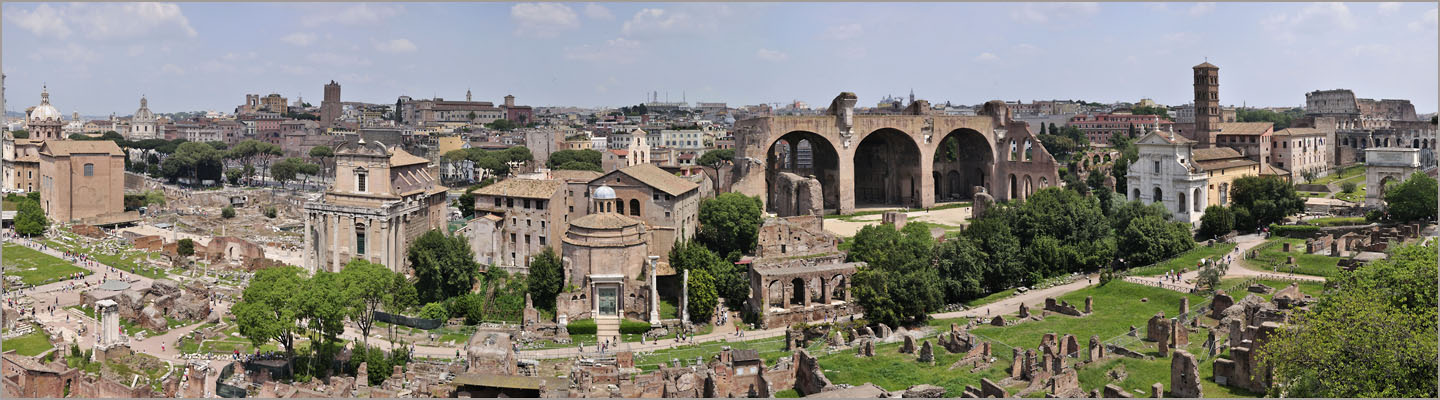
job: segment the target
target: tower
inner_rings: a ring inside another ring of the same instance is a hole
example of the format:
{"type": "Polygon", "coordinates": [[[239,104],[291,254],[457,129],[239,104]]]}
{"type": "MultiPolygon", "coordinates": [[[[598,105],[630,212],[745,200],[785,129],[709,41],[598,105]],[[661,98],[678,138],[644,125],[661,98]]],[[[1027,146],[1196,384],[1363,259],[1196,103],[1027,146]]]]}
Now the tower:
{"type": "Polygon", "coordinates": [[[334,120],[339,117],[340,112],[341,92],[341,88],[339,84],[332,80],[329,84],[324,85],[323,93],[324,93],[321,106],[320,125],[321,129],[327,129],[333,126],[334,120]]]}
{"type": "Polygon", "coordinates": [[[504,98],[504,103],[503,103],[506,108],[509,108],[514,107],[514,101],[515,97],[512,95],[506,95],[504,98]]]}
{"type": "Polygon", "coordinates": [[[1212,146],[1219,131],[1219,124],[1221,120],[1221,111],[1218,99],[1218,67],[1207,62],[1193,66],[1194,88],[1195,93],[1194,102],[1195,126],[1193,139],[1198,142],[1199,147],[1205,147],[1212,146]]]}
{"type": "Polygon", "coordinates": [[[466,97],[466,102],[472,102],[472,94],[470,90],[468,89],[467,88],[466,97]]]}
{"type": "Polygon", "coordinates": [[[26,119],[26,124],[32,139],[45,140],[64,140],[61,130],[63,115],[49,101],[48,86],[42,86],[41,103],[32,109],[26,119]]]}

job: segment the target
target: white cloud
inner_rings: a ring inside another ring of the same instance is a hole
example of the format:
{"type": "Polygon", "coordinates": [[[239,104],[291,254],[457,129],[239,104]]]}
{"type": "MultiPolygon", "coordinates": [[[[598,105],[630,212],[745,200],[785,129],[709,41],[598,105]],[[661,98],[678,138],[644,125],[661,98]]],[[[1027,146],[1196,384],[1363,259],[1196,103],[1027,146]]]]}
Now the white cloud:
{"type": "Polygon", "coordinates": [[[567,46],[563,51],[565,59],[599,62],[617,63],[624,64],[634,62],[639,55],[641,50],[639,42],[622,38],[608,40],[602,45],[567,46]]]}
{"type": "Polygon", "coordinates": [[[326,65],[336,67],[366,66],[371,64],[369,59],[351,55],[326,52],[320,53],[312,53],[306,56],[307,60],[313,63],[326,65]]]}
{"type": "Polygon", "coordinates": [[[1193,6],[1188,10],[1188,14],[1192,16],[1202,16],[1211,13],[1215,8],[1215,3],[1211,2],[1201,2],[1203,3],[1198,3],[1193,6]]]}
{"type": "Polygon", "coordinates": [[[249,60],[253,60],[257,58],[258,54],[253,51],[242,53],[238,54],[233,52],[227,53],[220,58],[224,61],[231,62],[249,60]]]}
{"type": "Polygon", "coordinates": [[[756,56],[761,59],[776,62],[788,60],[788,54],[780,51],[762,48],[757,51],[756,56]]]}
{"type": "Polygon", "coordinates": [[[1437,27],[1437,20],[1440,20],[1440,15],[1437,15],[1437,8],[1433,8],[1424,13],[1420,20],[1407,24],[1410,30],[1418,32],[1428,30],[1435,30],[1437,27]]]}
{"type": "Polygon", "coordinates": [[[1145,8],[1151,11],[1164,11],[1168,9],[1167,5],[1164,3],[1141,3],[1145,8]]]}
{"type": "Polygon", "coordinates": [[[86,64],[99,61],[101,57],[99,53],[93,50],[73,42],[70,42],[63,46],[43,46],[30,56],[33,60],[60,61],[76,64],[86,64]]]}
{"type": "Polygon", "coordinates": [[[378,23],[385,19],[397,15],[404,10],[400,5],[381,5],[365,3],[346,5],[337,11],[333,8],[337,5],[329,4],[323,5],[324,9],[309,16],[303,20],[303,25],[313,27],[334,24],[357,25],[378,23]]]}
{"type": "Polygon", "coordinates": [[[628,36],[637,35],[650,35],[661,36],[692,33],[711,30],[716,27],[713,19],[700,20],[693,17],[686,11],[667,11],[663,9],[647,8],[639,11],[628,21],[622,25],[622,33],[628,36]]]}
{"type": "Polygon", "coordinates": [[[1395,13],[1401,7],[1401,3],[1397,2],[1383,2],[1378,4],[1378,12],[1382,15],[1390,15],[1395,13]]]}
{"type": "Polygon", "coordinates": [[[172,38],[178,36],[196,38],[197,33],[177,4],[169,3],[136,3],[82,4],[76,3],[61,7],[51,7],[43,3],[31,11],[12,8],[5,12],[7,20],[36,35],[64,39],[72,33],[72,26],[88,39],[117,41],[150,38],[157,39],[172,38]]]}
{"type": "Polygon", "coordinates": [[[47,4],[41,4],[32,11],[28,11],[17,7],[9,7],[5,12],[5,19],[13,23],[37,36],[58,38],[62,39],[68,37],[71,33],[60,10],[51,7],[47,4]]]}
{"type": "Polygon", "coordinates": [[[417,46],[412,42],[407,39],[400,38],[386,41],[382,41],[375,43],[375,49],[382,52],[398,54],[399,53],[405,53],[414,52],[417,50],[417,46]]]}
{"type": "Polygon", "coordinates": [[[587,3],[584,9],[585,17],[596,20],[612,20],[615,18],[609,9],[601,5],[594,3],[587,3]]]}
{"type": "Polygon", "coordinates": [[[1199,36],[1188,32],[1175,32],[1162,35],[1162,41],[1170,45],[1179,44],[1185,44],[1194,43],[1199,41],[1199,36]]]}
{"type": "Polygon", "coordinates": [[[287,65],[281,65],[277,67],[281,71],[288,74],[297,75],[304,75],[309,73],[313,70],[311,68],[303,66],[287,65]]]}
{"type": "Polygon", "coordinates": [[[1040,49],[1033,45],[1026,43],[1021,43],[1014,46],[1014,50],[1019,54],[1030,55],[1035,55],[1040,53],[1040,49]]]}
{"type": "Polygon", "coordinates": [[[282,41],[293,45],[303,47],[308,46],[317,40],[317,35],[313,33],[297,32],[285,36],[281,38],[282,41]]]}
{"type": "Polygon", "coordinates": [[[822,33],[821,38],[831,40],[845,40],[855,38],[863,35],[864,31],[862,26],[856,23],[842,25],[832,26],[828,28],[822,33]]]}
{"type": "Polygon", "coordinates": [[[182,75],[186,72],[184,69],[174,64],[168,64],[168,63],[162,66],[161,71],[168,74],[178,75],[182,75]]]}
{"type": "Polygon", "coordinates": [[[1286,43],[1294,43],[1299,35],[1327,33],[1337,28],[1344,31],[1351,31],[1356,29],[1358,25],[1348,7],[1342,3],[1314,3],[1293,14],[1286,13],[1276,14],[1261,20],[1262,29],[1270,33],[1274,39],[1286,43]]]}
{"type": "Polygon", "coordinates": [[[858,46],[845,46],[839,51],[838,55],[842,58],[849,60],[860,60],[865,59],[868,55],[867,48],[858,46]]]}
{"type": "Polygon", "coordinates": [[[1378,44],[1364,44],[1351,47],[1350,50],[1351,55],[1357,57],[1372,57],[1387,56],[1391,54],[1391,49],[1388,45],[1376,43],[1378,44]]]}
{"type": "Polygon", "coordinates": [[[1066,20],[1095,15],[1099,10],[1099,4],[1091,2],[1078,3],[1026,3],[1011,11],[1011,18],[1019,22],[1039,24],[1049,22],[1053,16],[1060,20],[1066,20]]]}
{"type": "Polygon", "coordinates": [[[579,19],[574,10],[567,5],[555,3],[524,3],[511,6],[511,18],[516,24],[515,35],[541,37],[554,37],[561,31],[578,28],[580,24],[579,19]]]}
{"type": "Polygon", "coordinates": [[[991,61],[998,60],[998,56],[992,53],[988,52],[984,52],[975,57],[975,60],[980,61],[991,61]]]}

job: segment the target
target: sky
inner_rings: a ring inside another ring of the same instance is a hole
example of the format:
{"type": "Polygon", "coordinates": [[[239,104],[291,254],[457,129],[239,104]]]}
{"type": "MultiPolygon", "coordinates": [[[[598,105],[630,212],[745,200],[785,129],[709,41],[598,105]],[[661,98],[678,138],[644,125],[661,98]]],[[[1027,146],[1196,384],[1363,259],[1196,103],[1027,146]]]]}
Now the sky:
{"type": "Polygon", "coordinates": [[[5,75],[7,109],[17,111],[38,103],[42,84],[48,85],[52,103],[66,115],[131,115],[143,94],[154,112],[212,110],[231,112],[247,95],[277,93],[318,105],[328,81],[341,83],[343,100],[393,104],[397,97],[462,99],[468,88],[477,99],[499,103],[507,93],[529,106],[621,106],[641,103],[654,91],[662,101],[725,102],[732,106],[801,100],[818,109],[843,90],[857,93],[861,105],[873,105],[887,95],[915,96],[935,103],[978,104],[988,100],[1082,99],[1101,102],[1151,100],[1176,106],[1191,101],[1190,67],[1208,60],[1220,67],[1221,103],[1256,106],[1302,106],[1306,91],[1348,88],[1359,97],[1410,99],[1421,114],[1437,110],[1438,41],[1436,3],[1425,3],[777,3],[707,4],[643,3],[6,3],[0,10],[0,67],[5,75]]]}

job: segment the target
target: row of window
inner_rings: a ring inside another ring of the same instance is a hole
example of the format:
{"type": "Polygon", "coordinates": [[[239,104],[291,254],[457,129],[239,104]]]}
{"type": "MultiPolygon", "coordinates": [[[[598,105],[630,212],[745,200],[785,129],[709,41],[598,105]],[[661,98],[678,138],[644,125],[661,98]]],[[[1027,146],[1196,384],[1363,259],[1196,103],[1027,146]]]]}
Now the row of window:
{"type": "MultiPolygon", "coordinates": [[[[506,208],[514,208],[516,203],[515,198],[503,197],[498,196],[494,198],[494,207],[502,207],[502,199],[506,208]]],[[[547,201],[543,199],[533,199],[533,208],[537,210],[545,210],[547,201]]],[[[521,203],[523,209],[532,209],[532,199],[524,198],[521,203]]]]}

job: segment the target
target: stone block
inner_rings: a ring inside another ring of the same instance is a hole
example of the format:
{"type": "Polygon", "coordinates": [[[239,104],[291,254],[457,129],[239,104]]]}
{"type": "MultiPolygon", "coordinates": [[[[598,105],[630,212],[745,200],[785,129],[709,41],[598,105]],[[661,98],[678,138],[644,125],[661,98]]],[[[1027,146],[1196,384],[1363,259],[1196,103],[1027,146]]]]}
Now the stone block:
{"type": "Polygon", "coordinates": [[[927,384],[921,384],[909,387],[901,395],[902,398],[945,398],[946,391],[943,387],[927,384]]]}
{"type": "Polygon", "coordinates": [[[1009,396],[1005,389],[987,378],[982,378],[980,389],[982,397],[991,398],[1005,398],[1009,396]]]}
{"type": "Polygon", "coordinates": [[[1151,398],[1164,398],[1164,387],[1162,383],[1157,382],[1151,386],[1150,395],[1151,398]]]}
{"type": "Polygon", "coordinates": [[[915,341],[913,337],[907,335],[904,337],[900,352],[904,354],[910,354],[916,351],[916,346],[915,341]]]}
{"type": "Polygon", "coordinates": [[[1196,398],[1203,397],[1197,361],[1194,356],[1182,349],[1176,349],[1171,364],[1171,377],[1170,386],[1173,397],[1190,398],[1196,398]]]}
{"type": "Polygon", "coordinates": [[[1133,396],[1120,386],[1113,384],[1108,384],[1103,387],[1102,397],[1107,398],[1132,398],[1133,396]]]}
{"type": "Polygon", "coordinates": [[[929,340],[924,340],[918,352],[918,361],[924,363],[933,363],[935,359],[934,350],[932,345],[929,340]]]}

